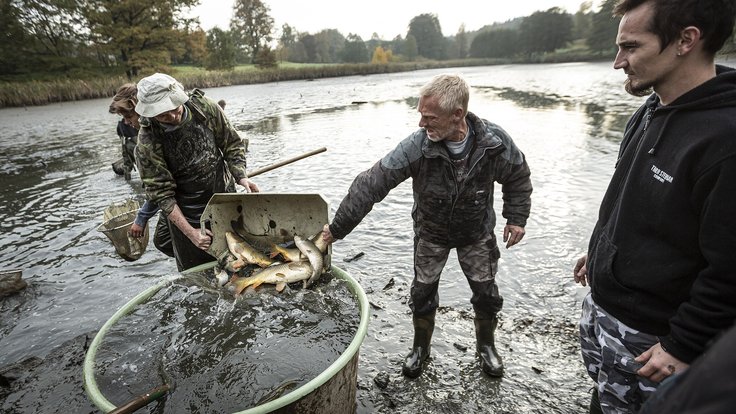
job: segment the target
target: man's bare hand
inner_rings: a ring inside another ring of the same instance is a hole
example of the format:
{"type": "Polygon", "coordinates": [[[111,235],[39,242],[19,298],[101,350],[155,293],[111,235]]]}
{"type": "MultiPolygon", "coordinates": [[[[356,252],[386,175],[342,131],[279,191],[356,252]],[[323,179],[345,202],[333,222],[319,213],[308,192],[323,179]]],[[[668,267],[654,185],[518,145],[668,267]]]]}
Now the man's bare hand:
{"type": "Polygon", "coordinates": [[[635,359],[637,362],[644,363],[644,366],[637,371],[637,374],[654,382],[658,383],[668,377],[677,373],[681,373],[687,369],[689,365],[679,360],[666,352],[658,342],[648,350],[641,354],[635,359]]]}
{"type": "Polygon", "coordinates": [[[514,225],[505,225],[503,233],[503,241],[506,242],[506,247],[507,249],[516,244],[522,240],[525,234],[525,230],[523,227],[514,225]]]}
{"type": "Polygon", "coordinates": [[[583,287],[587,285],[587,254],[579,258],[574,268],[574,279],[576,283],[580,283],[583,287]]]}

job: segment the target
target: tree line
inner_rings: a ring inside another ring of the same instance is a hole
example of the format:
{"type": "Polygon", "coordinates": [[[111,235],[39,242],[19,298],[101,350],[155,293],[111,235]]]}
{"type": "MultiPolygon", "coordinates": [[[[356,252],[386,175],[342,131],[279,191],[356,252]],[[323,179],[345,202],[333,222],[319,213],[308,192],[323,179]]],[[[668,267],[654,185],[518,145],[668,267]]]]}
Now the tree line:
{"type": "Polygon", "coordinates": [[[93,72],[125,73],[129,79],[174,65],[192,65],[209,69],[228,70],[239,64],[255,64],[261,67],[273,67],[282,62],[311,63],[380,63],[477,58],[504,58],[531,61],[546,53],[575,46],[584,48],[589,56],[610,57],[615,51],[615,38],[618,22],[611,14],[616,0],[605,0],[599,10],[593,11],[590,0],[582,3],[574,15],[555,7],[502,23],[496,23],[468,33],[462,25],[453,36],[443,36],[438,15],[421,13],[410,20],[406,34],[390,40],[382,40],[375,34],[367,41],[352,33],[344,35],[335,29],[325,29],[317,33],[302,32],[288,24],[276,29],[267,4],[261,0],[236,0],[228,30],[217,28],[204,31],[188,13],[200,0],[0,0],[0,22],[4,28],[0,45],[0,76],[4,79],[44,73],[52,77],[64,76],[81,78],[93,72]]]}

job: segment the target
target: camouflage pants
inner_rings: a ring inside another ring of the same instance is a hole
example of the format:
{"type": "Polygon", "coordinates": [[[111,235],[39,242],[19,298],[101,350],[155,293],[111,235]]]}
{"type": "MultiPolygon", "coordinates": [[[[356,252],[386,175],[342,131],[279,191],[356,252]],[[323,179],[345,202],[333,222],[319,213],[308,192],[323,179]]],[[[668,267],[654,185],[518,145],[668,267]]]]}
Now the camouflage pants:
{"type": "Polygon", "coordinates": [[[623,414],[635,413],[643,403],[656,389],[656,384],[635,374],[642,364],[633,360],[659,341],[656,336],[637,331],[623,324],[594,303],[590,293],[583,301],[580,325],[580,336],[582,356],[588,373],[596,383],[602,412],[608,414],[612,413],[623,414]]]}
{"type": "MultiPolygon", "coordinates": [[[[494,235],[490,236],[472,244],[456,248],[458,261],[468,281],[472,293],[471,302],[476,313],[482,313],[488,316],[495,316],[502,308],[503,300],[499,293],[495,280],[498,262],[500,256],[494,235]]],[[[412,311],[415,315],[423,315],[433,312],[439,305],[439,297],[438,288],[441,273],[447,261],[451,248],[432,243],[415,237],[414,248],[414,279],[412,283],[409,304],[412,311]]]]}

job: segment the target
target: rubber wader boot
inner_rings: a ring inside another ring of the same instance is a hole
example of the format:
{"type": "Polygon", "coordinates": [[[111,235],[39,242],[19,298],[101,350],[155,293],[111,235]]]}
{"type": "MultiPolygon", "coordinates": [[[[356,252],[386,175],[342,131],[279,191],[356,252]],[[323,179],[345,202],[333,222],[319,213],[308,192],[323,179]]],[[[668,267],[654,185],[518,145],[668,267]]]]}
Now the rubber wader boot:
{"type": "Polygon", "coordinates": [[[495,346],[494,335],[498,322],[497,317],[483,316],[476,315],[475,322],[477,345],[477,351],[479,355],[481,363],[481,367],[484,372],[490,376],[495,377],[499,377],[503,376],[504,369],[502,361],[498,354],[495,346]]]}
{"type": "Polygon", "coordinates": [[[402,369],[402,374],[410,378],[417,378],[421,373],[423,368],[423,364],[429,356],[431,338],[433,333],[435,317],[435,310],[432,313],[420,316],[413,316],[414,336],[413,344],[411,352],[407,356],[404,361],[402,369]]]}
{"type": "Polygon", "coordinates": [[[603,412],[600,404],[599,395],[597,388],[594,388],[593,391],[589,408],[589,413],[592,414],[603,414],[603,412]]]}

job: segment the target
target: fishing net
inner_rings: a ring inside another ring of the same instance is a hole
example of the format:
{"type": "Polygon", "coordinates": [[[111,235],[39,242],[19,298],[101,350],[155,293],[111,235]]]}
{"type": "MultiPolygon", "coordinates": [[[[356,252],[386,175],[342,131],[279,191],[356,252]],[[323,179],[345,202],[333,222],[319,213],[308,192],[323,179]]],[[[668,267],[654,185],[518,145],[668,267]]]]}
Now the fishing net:
{"type": "Polygon", "coordinates": [[[136,217],[140,204],[135,199],[130,199],[123,202],[114,203],[107,207],[103,214],[103,223],[96,229],[108,237],[114,246],[117,253],[126,260],[131,261],[137,260],[144,253],[148,243],[149,237],[148,222],[144,227],[144,235],[140,238],[133,237],[129,233],[130,229],[136,217]]]}

